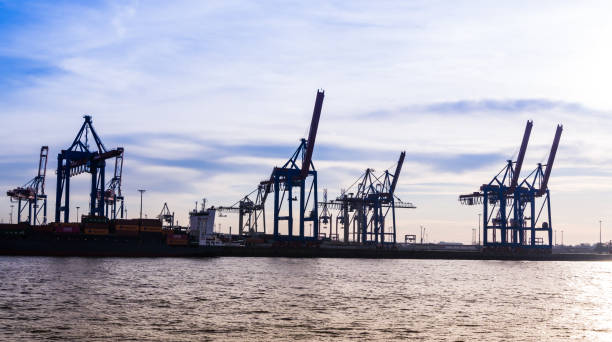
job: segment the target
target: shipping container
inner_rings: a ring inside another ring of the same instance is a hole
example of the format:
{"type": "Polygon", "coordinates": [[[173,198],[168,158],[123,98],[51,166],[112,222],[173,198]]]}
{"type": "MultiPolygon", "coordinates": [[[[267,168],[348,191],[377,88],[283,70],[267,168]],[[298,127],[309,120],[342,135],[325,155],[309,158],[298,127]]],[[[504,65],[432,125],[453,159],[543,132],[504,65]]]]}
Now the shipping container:
{"type": "Polygon", "coordinates": [[[2,223],[1,225],[0,223],[0,234],[4,237],[10,237],[25,236],[29,227],[27,225],[19,224],[6,224],[2,223]]]}
{"type": "Polygon", "coordinates": [[[84,233],[87,235],[108,235],[109,233],[109,228],[107,227],[98,226],[90,225],[85,225],[84,228],[84,233]]]}
{"type": "Polygon", "coordinates": [[[78,223],[56,223],[51,225],[54,227],[54,232],[58,234],[79,234],[81,230],[80,228],[80,224],[78,223]]]}
{"type": "Polygon", "coordinates": [[[53,224],[49,224],[45,225],[41,225],[33,226],[32,229],[34,232],[49,233],[53,233],[55,230],[55,228],[53,224]]]}
{"type": "Polygon", "coordinates": [[[142,232],[149,233],[162,233],[162,227],[160,226],[153,226],[143,225],[140,228],[141,233],[142,232]]]}
{"type": "Polygon", "coordinates": [[[179,234],[171,232],[168,232],[166,239],[166,243],[169,245],[183,245],[183,246],[188,244],[188,235],[186,234],[179,234]]]}
{"type": "Polygon", "coordinates": [[[127,224],[121,223],[123,224],[116,224],[115,227],[115,234],[121,236],[137,236],[139,233],[139,226],[136,224],[127,224]]]}

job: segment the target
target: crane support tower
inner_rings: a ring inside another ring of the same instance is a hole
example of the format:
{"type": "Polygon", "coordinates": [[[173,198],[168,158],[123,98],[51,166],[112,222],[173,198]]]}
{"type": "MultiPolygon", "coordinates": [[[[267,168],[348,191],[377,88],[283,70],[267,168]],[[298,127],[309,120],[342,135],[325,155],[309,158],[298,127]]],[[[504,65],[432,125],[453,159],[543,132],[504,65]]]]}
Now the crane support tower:
{"type": "Polygon", "coordinates": [[[559,143],[563,127],[558,125],[546,165],[540,164],[525,178],[519,183],[520,173],[532,128],[533,122],[528,120],[524,133],[518,156],[516,161],[508,160],[506,166],[487,184],[483,184],[478,192],[459,196],[460,203],[467,205],[483,205],[483,245],[487,248],[537,248],[552,249],[552,234],[550,196],[548,184],[559,143]],[[544,198],[540,206],[536,203],[537,199],[544,198]]]}
{"type": "Polygon", "coordinates": [[[107,159],[123,157],[123,148],[119,147],[108,151],[94,129],[91,116],[85,114],[83,123],[76,137],[70,147],[58,154],[56,198],[55,218],[55,222],[69,222],[70,200],[70,181],[71,177],[84,173],[91,173],[91,186],[89,215],[100,216],[105,216],[105,188],[105,168],[107,159]],[[90,146],[90,134],[92,142],[94,146],[90,146]]]}
{"type": "Polygon", "coordinates": [[[301,139],[300,144],[289,160],[281,167],[274,167],[270,179],[260,183],[266,192],[274,192],[273,232],[275,240],[294,241],[317,241],[319,236],[319,227],[317,205],[318,201],[317,194],[317,172],[312,162],[312,156],[314,149],[316,136],[324,98],[324,91],[319,89],[317,93],[309,132],[308,139],[301,139]],[[294,201],[298,201],[299,218],[298,235],[294,231],[294,201]],[[287,221],[287,235],[280,235],[280,221],[287,221]],[[311,222],[312,230],[308,237],[305,232],[305,222],[311,222]],[[300,197],[294,196],[296,187],[300,197]]]}
{"type": "Polygon", "coordinates": [[[7,191],[7,195],[13,203],[17,203],[17,222],[20,223],[26,207],[28,208],[27,217],[25,221],[34,226],[47,223],[47,196],[45,192],[46,171],[48,156],[48,146],[42,146],[40,150],[38,169],[37,176],[32,179],[23,186],[7,191]],[[42,205],[38,204],[42,201],[42,205]]]}

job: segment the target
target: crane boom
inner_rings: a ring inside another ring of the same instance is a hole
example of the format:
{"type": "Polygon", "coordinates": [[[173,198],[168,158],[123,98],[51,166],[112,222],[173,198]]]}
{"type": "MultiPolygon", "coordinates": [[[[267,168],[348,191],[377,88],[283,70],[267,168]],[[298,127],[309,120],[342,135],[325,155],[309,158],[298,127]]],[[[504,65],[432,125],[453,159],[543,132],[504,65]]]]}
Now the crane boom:
{"type": "Polygon", "coordinates": [[[393,179],[389,192],[390,196],[393,196],[394,191],[396,187],[399,177],[403,164],[405,157],[406,152],[402,151],[399,158],[395,173],[393,175],[393,179]]]}
{"type": "Polygon", "coordinates": [[[525,155],[531,132],[534,121],[528,120],[525,129],[524,134],[519,152],[516,163],[513,176],[511,182],[510,188],[513,189],[517,187],[519,176],[520,178],[520,173],[525,155]]]}
{"type": "Polygon", "coordinates": [[[38,185],[40,188],[36,190],[38,191],[37,192],[44,195],[45,191],[46,172],[48,155],[48,146],[42,146],[41,148],[40,155],[38,173],[38,177],[37,177],[40,181],[38,185]]]}
{"type": "Polygon", "coordinates": [[[563,126],[558,124],[555,135],[549,156],[546,166],[546,168],[542,182],[539,190],[538,195],[542,195],[546,192],[548,183],[554,162],[556,154],[560,140],[561,134],[563,130],[563,126]]]}
{"type": "Polygon", "coordinates": [[[311,160],[314,148],[317,131],[323,103],[324,95],[324,90],[318,90],[317,92],[316,99],[307,142],[306,150],[302,164],[300,176],[302,178],[306,178],[310,168],[311,160]]]}

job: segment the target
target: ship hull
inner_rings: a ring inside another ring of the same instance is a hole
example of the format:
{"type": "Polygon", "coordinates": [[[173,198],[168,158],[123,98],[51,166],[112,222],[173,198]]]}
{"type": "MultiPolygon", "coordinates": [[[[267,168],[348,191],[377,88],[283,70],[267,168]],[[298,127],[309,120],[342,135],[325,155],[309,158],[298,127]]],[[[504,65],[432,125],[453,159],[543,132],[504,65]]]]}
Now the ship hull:
{"type": "Polygon", "coordinates": [[[173,246],[165,244],[162,239],[153,239],[147,240],[116,237],[79,237],[32,237],[20,239],[0,239],[0,255],[107,257],[277,257],[300,258],[365,258],[388,259],[447,259],[470,260],[539,260],[562,261],[595,261],[612,260],[612,255],[608,254],[584,253],[564,253],[532,254],[510,253],[503,254],[493,253],[484,253],[478,250],[463,251],[451,250],[434,250],[402,248],[378,248],[374,246],[317,246],[313,247],[293,246],[200,246],[196,245],[182,246],[173,246]]]}

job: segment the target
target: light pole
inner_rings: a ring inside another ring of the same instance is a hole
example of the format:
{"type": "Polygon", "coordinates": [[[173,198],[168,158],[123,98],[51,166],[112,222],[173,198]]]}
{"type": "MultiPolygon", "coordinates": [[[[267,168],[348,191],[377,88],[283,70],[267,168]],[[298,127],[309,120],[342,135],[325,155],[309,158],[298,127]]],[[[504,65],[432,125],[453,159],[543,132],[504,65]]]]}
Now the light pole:
{"type": "Polygon", "coordinates": [[[12,220],[13,215],[13,211],[14,205],[11,204],[10,207],[11,208],[10,215],[10,224],[14,223],[13,222],[13,218],[12,220]]]}
{"type": "Polygon", "coordinates": [[[140,189],[136,191],[140,192],[140,220],[142,220],[142,209],[143,193],[147,190],[143,189],[140,189]]]}
{"type": "Polygon", "coordinates": [[[600,232],[599,237],[599,243],[601,247],[602,244],[602,221],[600,218],[599,223],[600,232]]]}
{"type": "Polygon", "coordinates": [[[420,229],[420,237],[421,235],[420,240],[421,244],[423,244],[423,227],[421,224],[420,229]]]}
{"type": "Polygon", "coordinates": [[[478,216],[479,217],[478,222],[478,245],[481,245],[481,239],[480,235],[481,225],[481,215],[483,214],[479,213],[478,216]]]}
{"type": "Polygon", "coordinates": [[[77,214],[76,222],[78,223],[79,221],[79,212],[80,206],[76,206],[77,214]]]}
{"type": "Polygon", "coordinates": [[[310,223],[309,226],[309,235],[312,235],[312,223],[310,223]]]}

